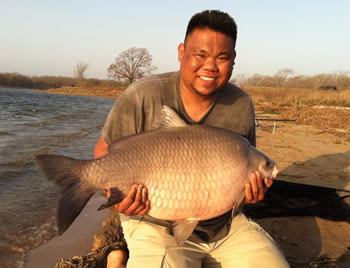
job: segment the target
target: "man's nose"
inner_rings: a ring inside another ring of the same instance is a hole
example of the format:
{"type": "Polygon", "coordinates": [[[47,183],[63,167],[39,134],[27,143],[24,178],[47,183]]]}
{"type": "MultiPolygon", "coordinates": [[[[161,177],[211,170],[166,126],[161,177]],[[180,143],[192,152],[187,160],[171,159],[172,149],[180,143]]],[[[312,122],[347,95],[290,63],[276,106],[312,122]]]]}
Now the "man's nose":
{"type": "Polygon", "coordinates": [[[216,61],[216,59],[209,57],[207,57],[203,67],[205,69],[203,70],[210,71],[217,71],[218,69],[216,61]]]}

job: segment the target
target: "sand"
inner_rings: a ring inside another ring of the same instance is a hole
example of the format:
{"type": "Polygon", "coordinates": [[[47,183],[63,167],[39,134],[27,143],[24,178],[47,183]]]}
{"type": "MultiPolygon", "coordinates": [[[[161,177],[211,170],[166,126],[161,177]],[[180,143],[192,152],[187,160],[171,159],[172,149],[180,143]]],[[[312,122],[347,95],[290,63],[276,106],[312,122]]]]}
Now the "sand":
{"type": "Polygon", "coordinates": [[[98,193],[91,198],[91,199],[78,217],[64,234],[54,238],[47,243],[37,248],[32,250],[28,253],[25,268],[54,267],[57,260],[61,258],[70,258],[74,256],[82,256],[90,252],[94,238],[94,234],[100,230],[102,226],[102,222],[110,215],[108,210],[97,211],[97,208],[105,201],[105,197],[98,193]]]}

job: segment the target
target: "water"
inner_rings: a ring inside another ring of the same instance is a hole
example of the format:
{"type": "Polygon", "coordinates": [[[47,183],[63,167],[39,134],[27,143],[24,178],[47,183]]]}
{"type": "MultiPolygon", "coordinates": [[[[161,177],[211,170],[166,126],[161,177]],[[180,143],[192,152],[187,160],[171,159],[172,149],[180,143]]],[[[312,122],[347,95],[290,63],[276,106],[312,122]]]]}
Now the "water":
{"type": "Polygon", "coordinates": [[[93,159],[93,149],[100,136],[100,132],[107,114],[115,100],[109,99],[39,93],[30,90],[10,89],[0,89],[0,195],[1,199],[0,206],[0,267],[23,267],[25,256],[27,251],[46,242],[58,233],[55,224],[55,210],[58,190],[56,186],[41,177],[33,162],[33,157],[38,154],[47,153],[61,154],[81,159],[93,159]]]}

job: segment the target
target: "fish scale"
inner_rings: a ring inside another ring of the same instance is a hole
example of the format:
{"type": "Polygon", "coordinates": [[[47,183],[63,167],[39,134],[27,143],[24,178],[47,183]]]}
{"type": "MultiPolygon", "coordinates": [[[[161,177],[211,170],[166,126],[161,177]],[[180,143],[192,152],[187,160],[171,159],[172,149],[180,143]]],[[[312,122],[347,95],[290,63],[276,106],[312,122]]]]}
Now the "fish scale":
{"type": "Polygon", "coordinates": [[[247,169],[238,168],[239,165],[248,166],[244,161],[234,161],[235,158],[247,159],[248,145],[244,139],[231,132],[203,126],[189,126],[180,128],[170,128],[163,131],[155,131],[153,135],[149,135],[140,141],[131,142],[105,156],[106,165],[110,168],[97,170],[94,166],[99,165],[99,160],[90,163],[91,167],[87,165],[84,174],[88,174],[84,181],[95,182],[96,189],[111,188],[118,184],[118,189],[126,195],[133,184],[143,184],[149,189],[149,199],[152,205],[149,215],[160,219],[175,220],[193,217],[203,220],[220,215],[233,207],[235,199],[235,184],[243,185],[242,180],[247,178],[247,169]],[[169,210],[169,203],[178,208],[177,210],[169,210]],[[236,148],[237,143],[242,143],[240,153],[236,148]],[[173,183],[173,187],[168,190],[165,184],[173,183]],[[191,155],[185,152],[184,145],[186,144],[186,151],[190,151],[191,155]],[[194,191],[196,195],[187,194],[194,191]],[[215,206],[208,206],[209,202],[215,206]],[[129,160],[133,159],[131,166],[129,160]],[[202,215],[204,209],[207,213],[202,215]],[[228,150],[232,147],[236,150],[228,150]],[[169,192],[167,197],[165,192],[169,192]]]}
{"type": "Polygon", "coordinates": [[[162,128],[122,138],[109,146],[109,153],[103,157],[95,160],[76,160],[62,156],[46,155],[40,155],[36,157],[36,162],[39,168],[49,180],[56,182],[60,187],[60,199],[58,209],[58,225],[60,233],[64,232],[75,219],[94,192],[104,189],[111,189],[111,196],[102,208],[110,206],[121,201],[127,194],[134,184],[142,184],[147,187],[151,208],[148,215],[161,220],[174,221],[173,228],[176,241],[181,244],[189,237],[199,220],[204,220],[216,217],[239,205],[244,195],[244,188],[251,172],[259,171],[263,177],[276,177],[278,170],[276,165],[273,161],[250,145],[244,137],[227,130],[200,125],[187,125],[168,107],[162,107],[162,128]]]}

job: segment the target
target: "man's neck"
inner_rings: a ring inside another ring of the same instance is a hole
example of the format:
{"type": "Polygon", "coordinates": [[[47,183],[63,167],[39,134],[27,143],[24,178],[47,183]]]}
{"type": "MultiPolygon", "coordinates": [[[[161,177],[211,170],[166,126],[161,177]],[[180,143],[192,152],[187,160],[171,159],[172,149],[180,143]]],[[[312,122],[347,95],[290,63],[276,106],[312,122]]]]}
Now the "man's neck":
{"type": "Polygon", "coordinates": [[[181,89],[181,86],[180,88],[182,101],[187,114],[193,121],[199,121],[203,118],[213,105],[215,103],[218,93],[215,94],[210,96],[201,96],[190,91],[181,89]]]}

